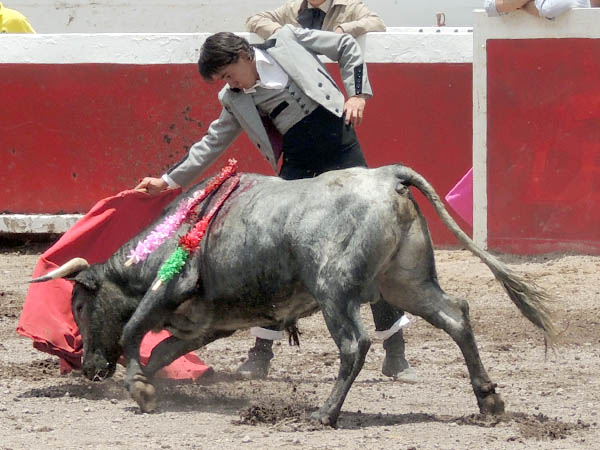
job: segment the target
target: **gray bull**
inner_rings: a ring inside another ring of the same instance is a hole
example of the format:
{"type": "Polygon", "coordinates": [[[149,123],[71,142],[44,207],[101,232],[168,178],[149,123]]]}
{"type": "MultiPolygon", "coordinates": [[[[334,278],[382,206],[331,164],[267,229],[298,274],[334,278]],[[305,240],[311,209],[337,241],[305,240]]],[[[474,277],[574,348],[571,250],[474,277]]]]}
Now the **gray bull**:
{"type": "MultiPolygon", "coordinates": [[[[60,277],[74,271],[73,314],[83,336],[85,376],[96,380],[111,375],[122,350],[127,364],[126,387],[144,412],[156,408],[155,391],[150,380],[155,372],[182,355],[245,327],[293,323],[296,319],[321,310],[330,333],[340,351],[339,375],[329,397],[313,417],[325,424],[335,425],[346,395],[363,364],[371,343],[359,316],[360,304],[382,299],[425,320],[448,333],[462,350],[481,414],[501,414],[505,406],[481,362],[469,318],[467,301],[450,297],[439,287],[434,261],[434,253],[427,224],[407,186],[415,186],[426,196],[447,226],[465,247],[479,257],[491,270],[521,312],[551,340],[555,336],[544,293],[515,274],[487,252],[477,247],[449,216],[437,194],[424,178],[407,167],[396,165],[372,169],[356,168],[326,173],[316,178],[291,181],[251,174],[242,175],[240,184],[215,218],[199,250],[191,256],[181,274],[156,290],[151,289],[161,264],[177,245],[177,238],[172,238],[140,265],[123,266],[132,247],[151,231],[152,227],[122,247],[106,263],[84,268],[60,268],[37,281],[60,277]],[[174,335],[155,348],[145,368],[139,363],[139,345],[146,331],[167,327],[174,335]]],[[[164,214],[170,214],[179,202],[174,202],[164,214]]]]}

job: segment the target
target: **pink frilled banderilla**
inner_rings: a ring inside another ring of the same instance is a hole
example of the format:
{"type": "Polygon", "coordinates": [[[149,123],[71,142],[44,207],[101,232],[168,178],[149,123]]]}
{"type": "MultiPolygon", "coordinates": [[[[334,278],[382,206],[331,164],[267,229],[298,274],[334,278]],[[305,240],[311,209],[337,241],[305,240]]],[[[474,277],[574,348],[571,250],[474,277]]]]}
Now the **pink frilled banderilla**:
{"type": "Polygon", "coordinates": [[[181,271],[190,254],[196,251],[212,219],[229,196],[238,187],[240,176],[235,174],[232,180],[211,209],[202,219],[198,221],[188,233],[180,238],[178,247],[161,267],[158,274],[158,279],[153,287],[153,291],[159,288],[162,282],[167,282],[174,276],[181,271]]]}
{"type": "Polygon", "coordinates": [[[187,234],[180,238],[179,245],[175,251],[161,267],[158,274],[159,279],[152,289],[157,289],[161,283],[169,280],[175,275],[180,272],[190,254],[197,249],[209,225],[211,220],[231,193],[239,184],[239,175],[235,175],[237,171],[237,163],[236,159],[230,159],[227,164],[219,173],[205,188],[198,191],[190,198],[182,200],[173,214],[167,217],[142,241],[132,250],[126,263],[127,266],[143,261],[154,251],[169,238],[174,235],[184,222],[194,216],[196,207],[212,193],[218,189],[230,178],[234,175],[234,178],[220,198],[206,215],[200,220],[193,227],[187,234]]]}

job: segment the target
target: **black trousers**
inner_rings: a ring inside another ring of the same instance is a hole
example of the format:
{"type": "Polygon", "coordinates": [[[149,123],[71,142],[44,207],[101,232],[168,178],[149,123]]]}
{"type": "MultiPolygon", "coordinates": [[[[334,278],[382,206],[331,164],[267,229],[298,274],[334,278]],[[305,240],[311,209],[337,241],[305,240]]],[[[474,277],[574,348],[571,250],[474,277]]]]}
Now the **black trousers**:
{"type": "Polygon", "coordinates": [[[344,124],[343,118],[338,118],[320,105],[316,110],[294,125],[283,137],[283,163],[279,176],[287,180],[311,178],[328,171],[356,167],[367,167],[360,145],[353,127],[344,124]]]}
{"type": "MultiPolygon", "coordinates": [[[[283,162],[279,177],[290,180],[315,177],[327,171],[356,167],[368,167],[353,127],[345,124],[343,118],[339,118],[320,105],[316,110],[296,124],[283,136],[283,162]]],[[[381,300],[371,306],[374,321],[377,331],[383,331],[388,329],[403,315],[403,311],[396,308],[381,300]]],[[[281,326],[265,327],[275,330],[282,330],[281,326]]]]}

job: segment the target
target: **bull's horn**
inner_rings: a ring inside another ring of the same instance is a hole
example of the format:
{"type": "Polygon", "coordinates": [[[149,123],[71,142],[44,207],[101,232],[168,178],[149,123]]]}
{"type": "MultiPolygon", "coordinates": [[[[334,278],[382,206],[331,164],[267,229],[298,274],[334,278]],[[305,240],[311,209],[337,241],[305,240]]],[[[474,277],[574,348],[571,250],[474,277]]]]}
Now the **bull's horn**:
{"type": "Polygon", "coordinates": [[[47,281],[65,277],[71,274],[88,268],[90,264],[83,258],[77,257],[70,260],[58,268],[54,270],[43,276],[30,280],[30,283],[34,283],[47,281]]]}

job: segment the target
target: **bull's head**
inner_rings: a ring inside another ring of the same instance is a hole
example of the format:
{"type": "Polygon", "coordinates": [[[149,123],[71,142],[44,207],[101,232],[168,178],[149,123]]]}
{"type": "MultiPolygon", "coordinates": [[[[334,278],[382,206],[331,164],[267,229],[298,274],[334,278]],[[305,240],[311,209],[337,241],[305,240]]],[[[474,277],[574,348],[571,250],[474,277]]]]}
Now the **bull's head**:
{"type": "Polygon", "coordinates": [[[101,381],[112,376],[115,371],[117,362],[122,353],[120,342],[123,327],[135,309],[135,305],[128,306],[131,302],[126,299],[121,289],[113,282],[107,279],[104,273],[104,265],[96,265],[90,266],[83,258],[75,258],[57,269],[42,277],[36,278],[31,282],[38,282],[61,278],[67,279],[75,282],[72,294],[72,311],[74,319],[81,333],[83,344],[83,361],[82,368],[84,376],[93,381],[101,381]]]}

